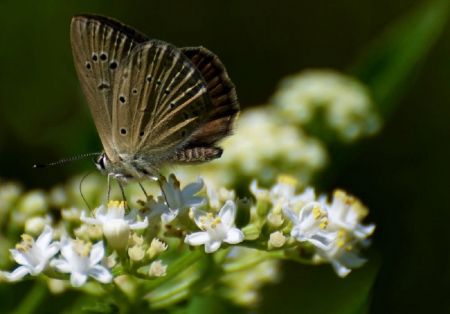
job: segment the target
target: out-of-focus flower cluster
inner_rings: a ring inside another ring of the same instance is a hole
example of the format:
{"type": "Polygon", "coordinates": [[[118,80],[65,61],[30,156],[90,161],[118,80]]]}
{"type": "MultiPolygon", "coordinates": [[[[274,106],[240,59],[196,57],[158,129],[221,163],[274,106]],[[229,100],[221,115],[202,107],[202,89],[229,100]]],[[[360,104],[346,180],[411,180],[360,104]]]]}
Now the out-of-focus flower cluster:
{"type": "Polygon", "coordinates": [[[375,110],[374,104],[369,91],[365,86],[354,78],[332,70],[325,69],[315,70],[306,70],[294,75],[287,77],[281,81],[278,89],[273,96],[270,102],[276,104],[282,118],[285,122],[305,127],[319,135],[324,133],[324,129],[329,129],[328,134],[336,134],[337,138],[345,142],[353,142],[360,138],[373,134],[381,128],[381,117],[375,110]],[[318,132],[317,128],[323,129],[318,132]],[[323,121],[315,122],[319,119],[323,121]]]}
{"type": "Polygon", "coordinates": [[[327,161],[327,151],[320,141],[307,135],[295,125],[287,123],[281,123],[277,118],[277,114],[270,105],[250,109],[243,112],[239,118],[235,135],[225,140],[223,146],[225,152],[221,158],[216,162],[202,166],[202,174],[208,179],[219,176],[222,182],[234,185],[235,176],[236,172],[249,179],[255,177],[267,184],[273,182],[279,172],[292,174],[305,185],[317,172],[324,167],[327,161]]]}
{"type": "MultiPolygon", "coordinates": [[[[266,185],[273,183],[279,173],[288,173],[296,178],[303,188],[327,165],[329,158],[328,145],[338,143],[349,144],[375,133],[381,128],[382,122],[367,88],[354,78],[334,71],[316,69],[318,70],[307,70],[283,79],[268,104],[246,110],[239,116],[235,134],[223,142],[224,153],[221,158],[213,162],[200,166],[200,170],[206,181],[218,187],[222,185],[237,186],[241,181],[250,182],[252,178],[256,178],[266,185]]],[[[183,170],[184,173],[192,172],[188,179],[193,179],[198,168],[183,170]]]]}

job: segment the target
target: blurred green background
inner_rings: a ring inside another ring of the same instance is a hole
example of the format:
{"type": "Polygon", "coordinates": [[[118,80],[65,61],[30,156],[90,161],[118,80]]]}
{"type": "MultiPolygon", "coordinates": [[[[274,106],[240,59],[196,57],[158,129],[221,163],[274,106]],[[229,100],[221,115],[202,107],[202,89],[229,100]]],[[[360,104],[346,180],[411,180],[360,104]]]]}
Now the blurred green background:
{"type": "MultiPolygon", "coordinates": [[[[356,75],[373,89],[386,121],[384,130],[377,136],[356,147],[341,148],[339,167],[332,163],[317,181],[320,190],[329,192],[337,186],[359,197],[371,210],[367,221],[377,223],[373,247],[364,254],[370,259],[362,269],[354,271],[346,280],[337,278],[329,265],[314,267],[290,263],[285,265],[285,277],[279,285],[266,287],[260,312],[268,313],[294,309],[300,313],[413,313],[450,310],[450,299],[446,294],[450,282],[449,253],[450,236],[446,222],[450,217],[447,199],[450,173],[448,144],[450,132],[450,26],[447,22],[449,1],[374,0],[260,1],[57,1],[0,1],[0,174],[2,178],[19,180],[28,188],[48,188],[55,184],[64,182],[70,175],[91,170],[94,166],[89,159],[48,169],[31,169],[32,164],[50,162],[84,153],[101,151],[101,146],[74,68],[69,35],[70,19],[75,14],[85,12],[107,15],[132,26],[151,37],[170,42],[180,47],[203,45],[221,57],[236,87],[242,108],[265,103],[283,76],[308,68],[332,68],[356,75]]],[[[18,295],[7,300],[12,304],[20,302],[18,295]]],[[[3,299],[9,296],[3,285],[3,299]]]]}

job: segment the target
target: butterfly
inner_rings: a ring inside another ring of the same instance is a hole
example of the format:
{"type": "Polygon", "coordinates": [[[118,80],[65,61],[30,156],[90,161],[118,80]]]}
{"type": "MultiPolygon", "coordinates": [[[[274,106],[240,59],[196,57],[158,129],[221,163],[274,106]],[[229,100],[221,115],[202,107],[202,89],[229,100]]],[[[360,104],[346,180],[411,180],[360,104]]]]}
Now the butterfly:
{"type": "Polygon", "coordinates": [[[136,30],[111,18],[89,14],[80,14],[73,17],[71,24],[71,42],[76,70],[104,150],[95,161],[96,167],[104,174],[116,178],[123,191],[121,183],[133,180],[141,181],[147,179],[159,180],[159,169],[166,166],[204,163],[221,157],[223,149],[217,146],[217,142],[231,134],[240,110],[234,85],[231,81],[222,63],[216,55],[203,47],[192,47],[178,48],[166,42],[149,38],[136,30]]]}

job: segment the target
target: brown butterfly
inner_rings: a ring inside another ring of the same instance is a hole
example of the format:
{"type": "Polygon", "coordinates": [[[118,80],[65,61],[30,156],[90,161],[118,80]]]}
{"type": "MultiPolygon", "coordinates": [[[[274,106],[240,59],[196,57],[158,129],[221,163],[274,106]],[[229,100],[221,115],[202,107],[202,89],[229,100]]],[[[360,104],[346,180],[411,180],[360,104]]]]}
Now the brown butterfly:
{"type": "Polygon", "coordinates": [[[149,178],[157,181],[161,167],[176,164],[190,164],[203,163],[221,157],[223,150],[215,144],[231,133],[240,110],[234,86],[221,62],[216,55],[202,47],[177,48],[169,43],[148,38],[134,29],[108,17],[88,14],[81,14],[73,17],[71,25],[71,40],[76,70],[82,87],[87,99],[104,151],[95,162],[98,169],[103,173],[116,178],[120,184],[135,179],[139,181],[149,178]]]}

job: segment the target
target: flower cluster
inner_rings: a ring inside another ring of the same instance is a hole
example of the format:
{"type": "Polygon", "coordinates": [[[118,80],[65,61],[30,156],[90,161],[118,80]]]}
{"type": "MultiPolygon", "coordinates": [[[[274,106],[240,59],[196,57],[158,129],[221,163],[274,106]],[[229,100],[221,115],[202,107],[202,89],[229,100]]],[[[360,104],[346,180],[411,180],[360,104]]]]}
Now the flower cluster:
{"type": "MultiPolygon", "coordinates": [[[[52,219],[48,219],[49,224],[41,228],[36,242],[31,235],[24,234],[20,243],[10,250],[13,258],[20,266],[10,273],[5,271],[1,273],[6,281],[18,281],[29,275],[34,276],[41,274],[52,280],[65,280],[74,287],[83,288],[90,278],[103,284],[114,283],[129,295],[130,300],[142,299],[147,300],[151,309],[163,308],[167,302],[177,302],[187,299],[187,294],[171,295],[182,285],[186,287],[199,284],[199,277],[207,263],[214,263],[219,272],[217,283],[222,287],[218,290],[223,298],[231,298],[237,305],[254,306],[259,296],[258,290],[262,285],[277,281],[279,277],[278,259],[284,258],[300,261],[331,263],[338,275],[344,277],[354,268],[362,265],[365,260],[358,256],[358,249],[369,244],[368,238],[374,231],[374,225],[364,226],[361,222],[368,210],[356,199],[340,191],[336,191],[332,202],[328,203],[325,197],[316,197],[313,188],[307,188],[301,193],[296,193],[296,179],[284,176],[270,189],[259,188],[255,180],[249,188],[255,199],[236,199],[236,192],[206,187],[201,177],[182,188],[181,184],[173,174],[167,178],[160,179],[161,193],[155,198],[149,195],[146,200],[137,201],[140,207],[129,209],[124,202],[111,201],[107,206],[99,206],[92,213],[74,208],[63,209],[61,215],[64,219],[61,224],[51,228],[52,219]],[[169,273],[177,278],[167,282],[163,278],[169,273]],[[211,252],[217,256],[213,259],[205,259],[211,252]],[[191,250],[197,246],[202,246],[199,250],[191,250]]],[[[33,210],[34,214],[47,206],[45,194],[33,192],[17,198],[15,202],[21,206],[26,202],[33,210]]],[[[22,220],[23,226],[29,224],[28,220],[22,220]]]]}
{"type": "Polygon", "coordinates": [[[62,273],[71,273],[70,280],[71,284],[75,287],[79,287],[86,283],[89,276],[103,283],[108,283],[112,281],[112,276],[106,267],[98,264],[104,256],[104,247],[101,241],[94,245],[78,240],[74,240],[70,239],[66,236],[61,236],[61,243],[57,241],[52,242],[53,233],[53,229],[46,225],[43,231],[36,241],[30,236],[26,234],[22,235],[22,242],[16,245],[16,249],[10,249],[11,253],[15,261],[21,265],[11,273],[7,272],[2,272],[7,281],[17,281],[29,274],[35,276],[51,267],[62,273]],[[52,259],[60,250],[62,257],[59,259],[52,259]]]}
{"type": "Polygon", "coordinates": [[[277,105],[284,120],[303,127],[311,124],[323,112],[323,122],[321,126],[329,128],[333,133],[337,134],[339,139],[345,142],[352,142],[362,137],[373,134],[381,128],[381,117],[374,109],[374,103],[367,88],[354,78],[334,71],[325,69],[319,70],[306,70],[286,78],[281,82],[279,88],[273,96],[271,102],[277,105]]]}
{"type": "Polygon", "coordinates": [[[313,262],[330,262],[338,276],[343,277],[347,276],[353,268],[360,267],[366,260],[359,257],[358,252],[361,247],[367,247],[370,243],[369,237],[374,231],[375,225],[363,225],[362,220],[367,216],[368,211],[358,199],[348,195],[343,191],[339,190],[335,192],[331,204],[322,196],[317,198],[312,188],[306,188],[303,193],[295,194],[297,182],[294,178],[282,176],[276,185],[269,190],[259,189],[254,180],[251,189],[258,202],[263,203],[271,202],[273,206],[267,213],[268,217],[267,222],[278,221],[278,227],[272,222],[269,245],[272,241],[272,248],[280,248],[290,243],[292,239],[299,243],[311,243],[314,247],[313,262]],[[287,218],[291,223],[284,225],[283,218],[287,218]],[[291,239],[285,239],[287,234],[291,239]],[[270,218],[278,216],[278,219],[270,218]]]}

